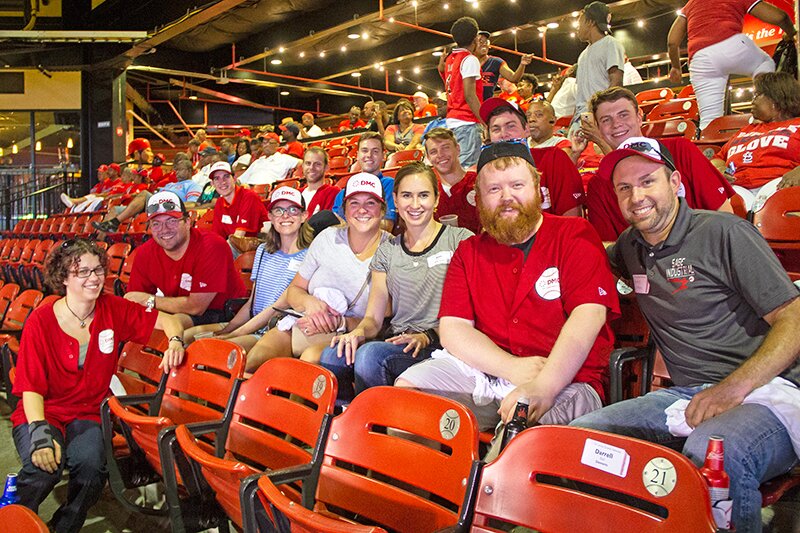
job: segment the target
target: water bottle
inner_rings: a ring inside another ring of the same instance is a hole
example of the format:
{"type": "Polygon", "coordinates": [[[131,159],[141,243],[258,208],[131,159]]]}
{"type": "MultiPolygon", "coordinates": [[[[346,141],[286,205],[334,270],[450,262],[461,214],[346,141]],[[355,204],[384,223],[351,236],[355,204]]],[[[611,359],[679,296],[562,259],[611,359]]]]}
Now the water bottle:
{"type": "Polygon", "coordinates": [[[503,437],[500,450],[501,451],[507,446],[508,442],[525,429],[527,428],[528,422],[529,400],[526,398],[519,398],[515,409],[513,417],[505,426],[503,437]]]}
{"type": "Polygon", "coordinates": [[[0,507],[2,507],[13,504],[17,504],[19,501],[19,497],[17,493],[17,474],[13,473],[7,475],[3,496],[0,500],[0,507]]]}

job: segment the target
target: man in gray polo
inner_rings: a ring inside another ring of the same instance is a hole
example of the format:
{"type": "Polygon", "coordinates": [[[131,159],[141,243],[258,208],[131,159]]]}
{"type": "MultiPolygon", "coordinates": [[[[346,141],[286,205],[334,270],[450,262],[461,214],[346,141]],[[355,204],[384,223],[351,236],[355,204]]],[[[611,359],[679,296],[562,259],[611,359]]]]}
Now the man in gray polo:
{"type": "Polygon", "coordinates": [[[725,469],[731,479],[732,519],[737,531],[761,531],[761,497],[758,487],[762,482],[788,471],[798,460],[796,448],[800,443],[800,389],[800,334],[800,301],[797,290],[766,243],[750,222],[725,213],[691,209],[677,194],[682,178],[670,159],[654,143],[639,143],[608,153],[598,171],[612,181],[622,213],[631,225],[608,250],[612,268],[632,283],[640,307],[676,386],[615,404],[577,419],[572,424],[645,439],[678,449],[699,466],[703,464],[709,436],[718,435],[725,438],[725,469]]]}

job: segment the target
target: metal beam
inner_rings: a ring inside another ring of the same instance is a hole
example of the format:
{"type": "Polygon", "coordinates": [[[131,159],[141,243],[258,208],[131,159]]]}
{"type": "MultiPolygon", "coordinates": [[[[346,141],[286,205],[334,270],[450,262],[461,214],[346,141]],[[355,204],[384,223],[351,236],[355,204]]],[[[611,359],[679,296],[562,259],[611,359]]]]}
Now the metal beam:
{"type": "Polygon", "coordinates": [[[154,107],[134,88],[130,84],[126,82],[126,97],[133,102],[134,105],[143,111],[148,115],[157,115],[158,113],[154,107]]]}
{"type": "Polygon", "coordinates": [[[221,0],[206,8],[202,8],[187,15],[181,19],[173,23],[166,26],[148,38],[134,45],[129,51],[125,52],[122,56],[129,59],[133,59],[143,54],[148,53],[159,45],[193,29],[240,5],[249,0],[221,0]]]}
{"type": "Polygon", "coordinates": [[[165,137],[149,124],[146,120],[139,116],[132,110],[128,110],[127,113],[137,120],[143,125],[152,133],[158,137],[172,148],[175,148],[175,144],[165,137]]]}
{"type": "Polygon", "coordinates": [[[147,37],[148,33],[144,31],[72,31],[46,30],[32,30],[30,31],[19,30],[15,31],[0,31],[0,39],[29,40],[40,42],[100,42],[104,41],[111,42],[134,42],[147,37]]]}

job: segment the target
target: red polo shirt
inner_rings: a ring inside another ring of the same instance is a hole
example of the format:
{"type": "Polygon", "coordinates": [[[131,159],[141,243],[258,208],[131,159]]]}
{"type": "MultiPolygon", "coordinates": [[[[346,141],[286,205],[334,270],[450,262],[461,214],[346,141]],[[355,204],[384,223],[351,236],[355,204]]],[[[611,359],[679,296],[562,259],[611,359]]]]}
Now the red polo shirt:
{"type": "MultiPolygon", "coordinates": [[[[323,184],[314,194],[310,202],[308,202],[306,207],[308,215],[311,216],[322,210],[331,210],[333,206],[336,197],[340,191],[340,188],[330,184],[323,184]]],[[[300,189],[301,193],[305,193],[307,186],[300,189]]]]}
{"type": "Polygon", "coordinates": [[[542,198],[542,211],[557,215],[562,215],[570,209],[583,205],[585,198],[584,188],[579,172],[569,157],[562,149],[555,147],[532,148],[531,152],[537,167],[541,175],[540,183],[542,198]]]}
{"type": "Polygon", "coordinates": [[[473,171],[468,171],[460,181],[451,187],[448,194],[442,185],[441,177],[439,180],[439,202],[436,211],[436,219],[439,220],[442,216],[451,214],[458,215],[458,226],[466,228],[476,234],[480,233],[481,229],[481,225],[476,204],[475,182],[477,174],[473,171]]]}
{"type": "Polygon", "coordinates": [[[542,222],[526,261],[520,249],[500,244],[486,233],[462,241],[452,258],[444,284],[439,317],[451,316],[473,321],[476,327],[502,349],[517,356],[548,356],[571,312],[579,305],[593,303],[605,306],[609,311],[606,324],[600,331],[583,365],[572,381],[589,383],[602,398],[614,337],[608,322],[620,313],[614,279],[610,271],[606,254],[596,233],[584,219],[576,217],[557,217],[544,213],[542,222]]]}
{"type": "Polygon", "coordinates": [[[303,159],[304,153],[304,144],[298,141],[288,142],[284,147],[278,150],[282,153],[294,156],[300,159],[303,159]]]}
{"type": "MultiPolygon", "coordinates": [[[[100,403],[110,394],[109,387],[111,379],[116,370],[119,343],[130,341],[146,344],[155,324],[158,313],[148,312],[142,306],[116,296],[101,294],[97,301],[94,318],[89,327],[90,339],[83,368],[78,368],[79,356],[79,343],[62,330],[54,313],[52,303],[36,308],[26,321],[21,340],[13,392],[21,397],[23,392],[34,392],[43,395],[45,416],[47,421],[64,432],[64,427],[76,419],[90,420],[100,423],[100,403]]],[[[10,417],[14,426],[27,423],[22,401],[10,417]]]]}
{"type": "Polygon", "coordinates": [[[219,197],[214,207],[214,215],[212,229],[225,239],[238,230],[244,230],[247,236],[255,236],[259,233],[264,221],[268,220],[267,211],[261,197],[252,190],[241,187],[236,187],[233,200],[230,205],[223,197],[219,197]]]}
{"type": "Polygon", "coordinates": [[[139,247],[135,258],[128,288],[128,293],[137,291],[169,297],[188,296],[192,293],[217,293],[207,309],[222,310],[226,301],[233,298],[246,297],[248,292],[234,266],[231,250],[227,242],[214,232],[203,231],[193,228],[190,234],[190,243],[184,255],[177,261],[170,259],[161,247],[152,238],[139,247]]]}
{"type": "MultiPolygon", "coordinates": [[[[729,183],[691,141],[683,138],[666,138],[659,141],[672,154],[676,167],[681,175],[681,187],[678,195],[685,197],[689,207],[696,209],[717,210],[729,198],[736,194],[729,183]]],[[[586,206],[588,211],[588,219],[604,241],[614,241],[629,225],[621,213],[617,197],[610,179],[605,179],[599,175],[595,175],[588,181],[586,206]]]]}
{"type": "Polygon", "coordinates": [[[366,123],[363,120],[359,119],[354,123],[351,123],[349,118],[340,122],[338,127],[338,131],[345,131],[353,129],[363,128],[366,127],[366,123]]]}

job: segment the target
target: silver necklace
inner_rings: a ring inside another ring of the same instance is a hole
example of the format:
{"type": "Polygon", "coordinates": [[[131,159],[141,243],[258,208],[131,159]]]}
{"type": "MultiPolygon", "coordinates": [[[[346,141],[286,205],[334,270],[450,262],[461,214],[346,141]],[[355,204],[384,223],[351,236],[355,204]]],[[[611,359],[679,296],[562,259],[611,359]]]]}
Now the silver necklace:
{"type": "Polygon", "coordinates": [[[67,298],[65,296],[64,300],[66,306],[70,312],[79,322],[80,328],[85,328],[87,319],[88,319],[94,314],[95,308],[93,307],[91,311],[86,316],[82,318],[77,315],[69,306],[67,298]]]}

